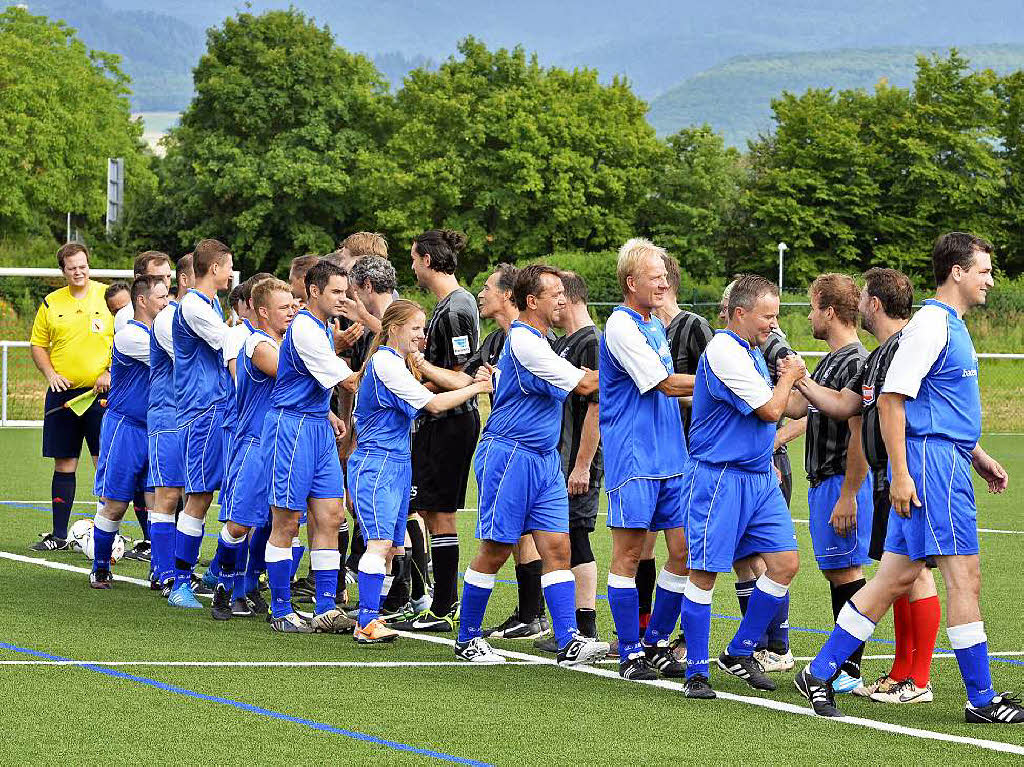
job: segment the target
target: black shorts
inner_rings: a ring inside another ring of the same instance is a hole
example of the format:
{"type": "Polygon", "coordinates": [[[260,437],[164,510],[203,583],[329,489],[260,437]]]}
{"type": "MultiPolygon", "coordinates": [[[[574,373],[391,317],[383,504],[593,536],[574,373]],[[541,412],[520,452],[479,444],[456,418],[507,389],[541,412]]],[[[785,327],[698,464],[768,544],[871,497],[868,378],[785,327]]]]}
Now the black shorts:
{"type": "MultiPolygon", "coordinates": [[[[871,471],[874,477],[873,498],[873,511],[872,528],[868,554],[874,561],[880,561],[884,552],[884,548],[891,511],[890,486],[885,469],[871,471]]],[[[925,558],[925,565],[932,570],[937,567],[935,558],[930,556],[925,558]]]]}
{"type": "Polygon", "coordinates": [[[785,499],[787,507],[791,505],[792,489],[793,486],[791,465],[787,450],[781,450],[774,453],[772,458],[774,466],[779,470],[782,478],[780,484],[781,489],[785,499]]]}
{"type": "Polygon", "coordinates": [[[82,416],[77,416],[71,409],[60,407],[66,402],[88,391],[90,388],[80,388],[61,392],[54,392],[48,389],[45,398],[42,441],[44,457],[61,459],[66,458],[80,458],[83,440],[87,443],[90,455],[98,456],[100,449],[100,434],[104,410],[98,397],[82,416]]]}
{"type": "Polygon", "coordinates": [[[440,419],[428,420],[418,424],[411,441],[412,459],[412,484],[410,502],[410,511],[455,512],[464,506],[470,469],[480,430],[480,418],[477,409],[440,419]]]}
{"type": "Polygon", "coordinates": [[[600,496],[600,476],[596,484],[592,481],[587,493],[579,496],[569,496],[569,524],[571,529],[578,528],[593,532],[595,528],[600,496]]]}

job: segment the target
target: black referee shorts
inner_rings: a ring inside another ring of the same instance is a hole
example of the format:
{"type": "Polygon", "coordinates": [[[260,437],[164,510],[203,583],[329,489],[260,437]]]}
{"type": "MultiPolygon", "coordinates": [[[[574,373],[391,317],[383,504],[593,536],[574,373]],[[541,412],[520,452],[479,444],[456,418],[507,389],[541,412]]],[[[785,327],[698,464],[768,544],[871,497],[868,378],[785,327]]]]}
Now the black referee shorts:
{"type": "Polygon", "coordinates": [[[475,410],[439,419],[428,420],[418,424],[411,441],[412,459],[412,485],[409,509],[413,511],[455,512],[464,506],[470,469],[480,430],[479,411],[475,410]]]}
{"type": "Polygon", "coordinates": [[[100,448],[100,433],[104,410],[98,397],[86,412],[80,417],[68,408],[62,407],[64,403],[88,391],[88,387],[59,392],[54,392],[48,389],[45,398],[42,441],[44,457],[59,459],[80,457],[83,440],[87,443],[90,455],[98,456],[100,448]]]}
{"type": "Polygon", "coordinates": [[[788,451],[784,450],[779,450],[773,454],[772,458],[774,466],[780,472],[781,476],[780,487],[784,496],[787,507],[790,507],[791,501],[793,484],[791,463],[788,455],[788,451]]]}

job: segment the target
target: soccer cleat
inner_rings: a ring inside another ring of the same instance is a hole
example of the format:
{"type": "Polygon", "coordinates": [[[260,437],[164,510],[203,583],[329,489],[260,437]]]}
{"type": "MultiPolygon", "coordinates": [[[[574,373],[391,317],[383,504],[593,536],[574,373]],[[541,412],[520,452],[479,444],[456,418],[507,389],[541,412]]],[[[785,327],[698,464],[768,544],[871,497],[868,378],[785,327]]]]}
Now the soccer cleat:
{"type": "Polygon", "coordinates": [[[912,678],[908,678],[885,692],[874,692],[869,694],[870,699],[877,702],[901,704],[910,703],[922,703],[933,702],[934,698],[932,688],[930,683],[923,687],[918,687],[912,678]]]}
{"type": "Polygon", "coordinates": [[[685,697],[697,699],[716,699],[716,694],[710,685],[708,678],[701,674],[696,674],[685,680],[683,692],[685,697]]]}
{"type": "Polygon", "coordinates": [[[774,691],[777,687],[776,683],[766,676],[759,662],[751,656],[733,656],[723,652],[718,658],[717,665],[722,670],[745,681],[752,689],[767,691],[774,691]]]}
{"type": "Polygon", "coordinates": [[[314,628],[296,613],[292,612],[280,618],[271,618],[270,623],[272,630],[281,633],[298,633],[305,634],[314,633],[314,628]]]}
{"type": "Polygon", "coordinates": [[[382,620],[378,618],[372,621],[365,627],[356,627],[353,633],[353,637],[358,644],[372,644],[392,642],[398,638],[398,633],[387,627],[382,620]]]}
{"type": "Polygon", "coordinates": [[[90,587],[96,589],[108,589],[112,588],[112,575],[109,570],[103,569],[90,572],[89,583],[90,587]]]}
{"type": "Polygon", "coordinates": [[[413,608],[417,614],[427,611],[430,607],[432,602],[432,594],[427,593],[419,598],[412,600],[413,608]]]}
{"type": "Polygon", "coordinates": [[[358,580],[358,575],[357,571],[346,567],[344,570],[344,577],[346,585],[352,585],[357,584],[358,580]]]}
{"type": "Polygon", "coordinates": [[[208,569],[207,568],[199,580],[201,585],[206,588],[209,589],[211,594],[216,587],[220,578],[208,569]]]}
{"type": "Polygon", "coordinates": [[[394,630],[417,632],[429,632],[438,633],[454,631],[458,607],[453,607],[449,613],[443,616],[438,616],[428,609],[411,620],[395,623],[391,626],[394,630]]]}
{"type": "Polygon", "coordinates": [[[561,666],[574,666],[591,664],[604,657],[608,650],[608,644],[593,638],[587,637],[576,632],[565,646],[559,649],[556,658],[557,664],[561,666]]]}
{"type": "Polygon", "coordinates": [[[124,558],[142,561],[151,561],[151,542],[144,540],[140,540],[135,543],[133,547],[125,552],[124,558]]]}
{"type": "Polygon", "coordinates": [[[457,659],[478,664],[502,664],[506,662],[504,657],[496,653],[482,637],[477,637],[465,642],[455,641],[454,652],[457,659]]]}
{"type": "Polygon", "coordinates": [[[669,647],[672,651],[676,659],[682,663],[685,663],[686,657],[686,643],[684,634],[680,633],[669,643],[669,647]]]}
{"type": "Polygon", "coordinates": [[[314,601],[316,594],[316,587],[314,579],[309,576],[295,579],[291,584],[291,594],[296,601],[303,602],[310,602],[314,601]]]}
{"type": "Polygon", "coordinates": [[[484,630],[482,635],[486,638],[505,638],[506,632],[515,629],[528,625],[520,619],[517,608],[506,620],[497,626],[489,629],[484,630]]]}
{"type": "Polygon", "coordinates": [[[967,723],[1010,724],[1024,724],[1024,707],[1020,698],[1015,697],[1009,691],[998,694],[987,706],[975,707],[968,704],[965,708],[965,719],[967,723]]]}
{"type": "Polygon", "coordinates": [[[619,674],[621,678],[630,680],[647,681],[656,680],[659,674],[648,664],[645,654],[635,654],[620,662],[619,667],[619,674]]]}
{"type": "Polygon", "coordinates": [[[861,677],[854,678],[845,671],[841,671],[837,677],[832,682],[832,686],[834,691],[839,694],[854,694],[863,697],[867,697],[868,695],[861,677]]]}
{"type": "Polygon", "coordinates": [[[356,622],[336,607],[325,612],[313,616],[311,623],[312,628],[318,633],[330,633],[334,634],[347,633],[351,632],[356,626],[356,622]]]}
{"type": "Polygon", "coordinates": [[[223,584],[218,584],[215,589],[212,604],[212,619],[220,621],[225,621],[230,620],[232,616],[231,605],[231,593],[223,584]]]}
{"type": "Polygon", "coordinates": [[[160,590],[160,594],[162,598],[167,599],[170,595],[173,590],[175,582],[173,577],[165,579],[162,583],[160,590]]]}
{"type": "Polygon", "coordinates": [[[213,576],[213,585],[207,585],[207,578],[205,572],[202,578],[193,574],[191,580],[191,589],[196,596],[212,596],[214,588],[220,580],[213,576]]]}
{"type": "Polygon", "coordinates": [[[686,666],[677,660],[675,655],[668,642],[660,642],[655,645],[644,645],[644,651],[646,659],[649,665],[660,673],[662,677],[673,678],[681,678],[685,676],[686,666]]]}
{"type": "Polygon", "coordinates": [[[254,615],[269,615],[269,605],[257,588],[251,591],[246,594],[246,600],[250,607],[254,615]]]}
{"type": "Polygon", "coordinates": [[[174,588],[168,597],[168,604],[174,607],[189,609],[202,609],[202,605],[197,600],[190,585],[188,584],[181,584],[174,588]]]}
{"type": "Polygon", "coordinates": [[[794,677],[794,683],[800,693],[810,702],[815,715],[834,718],[843,716],[842,712],[836,707],[833,689],[829,681],[817,678],[811,675],[809,663],[794,677]]]}
{"type": "Polygon", "coordinates": [[[543,652],[553,654],[557,654],[559,650],[556,638],[553,635],[536,639],[533,644],[534,648],[543,652]]]}
{"type": "Polygon", "coordinates": [[[791,651],[787,650],[784,654],[780,654],[767,649],[754,651],[753,656],[761,665],[765,673],[774,673],[788,671],[794,668],[795,661],[791,651]]]}
{"type": "Polygon", "coordinates": [[[69,550],[69,544],[66,538],[59,538],[50,533],[46,534],[40,534],[40,540],[29,546],[29,550],[40,552],[48,552],[69,550]]]}
{"type": "Polygon", "coordinates": [[[873,683],[865,687],[869,697],[876,692],[887,693],[893,690],[896,686],[900,684],[900,681],[894,679],[887,674],[883,674],[873,683]]]}
{"type": "MultiPolygon", "coordinates": [[[[382,610],[379,616],[382,621],[389,624],[412,620],[418,615],[411,602],[406,602],[405,604],[393,610],[382,610]]],[[[350,611],[345,612],[353,618],[357,618],[359,611],[358,604],[350,611]]]]}
{"type": "Polygon", "coordinates": [[[149,587],[151,591],[158,592],[162,590],[163,584],[155,577],[151,577],[149,587]]]}
{"type": "Polygon", "coordinates": [[[232,617],[251,617],[255,614],[247,599],[241,597],[232,599],[230,607],[232,617]]]}

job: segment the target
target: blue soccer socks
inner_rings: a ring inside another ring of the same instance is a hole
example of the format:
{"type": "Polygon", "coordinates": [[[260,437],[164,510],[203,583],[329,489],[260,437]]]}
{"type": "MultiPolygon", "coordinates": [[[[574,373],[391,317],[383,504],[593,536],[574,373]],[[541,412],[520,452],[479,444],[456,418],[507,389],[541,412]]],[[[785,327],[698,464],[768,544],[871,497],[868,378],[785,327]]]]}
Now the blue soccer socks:
{"type": "Polygon", "coordinates": [[[726,650],[727,654],[734,656],[748,656],[752,655],[759,641],[770,623],[777,614],[788,593],[788,585],[779,584],[763,574],[759,578],[750,596],[746,612],[735,635],[726,650]]]}
{"type": "Polygon", "coordinates": [[[479,573],[471,568],[467,568],[464,575],[463,594],[461,605],[461,613],[458,636],[459,642],[465,642],[482,635],[481,627],[488,602],[495,583],[496,578],[494,574],[479,573]]]}
{"type": "Polygon", "coordinates": [[[558,570],[541,575],[541,585],[551,618],[556,641],[559,648],[564,648],[572,639],[577,632],[575,609],[575,578],[570,570],[558,570]]]}
{"type": "Polygon", "coordinates": [[[810,664],[810,674],[819,679],[830,680],[838,674],[842,665],[860,645],[870,639],[876,624],[857,610],[853,602],[847,602],[840,612],[835,627],[825,644],[810,664]]]}
{"type": "Polygon", "coordinates": [[[625,661],[642,651],[640,639],[639,594],[636,587],[635,578],[619,575],[609,572],[608,579],[608,601],[615,625],[619,643],[620,660],[625,661]]]}
{"type": "Polygon", "coordinates": [[[662,569],[657,580],[653,608],[644,639],[645,643],[649,645],[655,645],[660,641],[668,641],[677,621],[680,617],[683,596],[688,577],[671,573],[666,569],[662,569]]]}
{"type": "Polygon", "coordinates": [[[682,625],[687,647],[686,672],[687,678],[697,675],[701,675],[707,678],[709,673],[709,651],[711,612],[713,589],[704,590],[696,586],[691,579],[685,586],[682,610],[682,625]]]}
{"type": "Polygon", "coordinates": [[[273,618],[280,618],[292,612],[290,585],[291,581],[291,568],[292,564],[291,547],[278,547],[268,542],[265,556],[268,578],[271,594],[271,610],[273,618]]]}
{"type": "Polygon", "coordinates": [[[93,532],[94,559],[93,564],[93,572],[100,570],[110,570],[113,544],[120,527],[120,521],[110,520],[98,512],[95,517],[93,532]]]}
{"type": "Polygon", "coordinates": [[[358,573],[359,609],[358,624],[360,628],[364,628],[379,616],[379,609],[381,601],[381,594],[385,578],[385,558],[365,551],[359,562],[358,573]]]}
{"type": "Polygon", "coordinates": [[[996,694],[992,684],[988,657],[987,638],[982,621],[948,627],[947,634],[958,663],[965,685],[969,702],[975,708],[987,705],[995,698],[996,694]]]}
{"type": "Polygon", "coordinates": [[[311,549],[310,554],[310,562],[315,584],[315,611],[317,615],[336,609],[336,594],[338,575],[340,564],[340,553],[335,549],[311,549]]]}
{"type": "Polygon", "coordinates": [[[181,585],[190,583],[193,569],[198,559],[201,546],[204,528],[203,520],[181,513],[178,518],[175,545],[175,573],[176,587],[181,585]]]}

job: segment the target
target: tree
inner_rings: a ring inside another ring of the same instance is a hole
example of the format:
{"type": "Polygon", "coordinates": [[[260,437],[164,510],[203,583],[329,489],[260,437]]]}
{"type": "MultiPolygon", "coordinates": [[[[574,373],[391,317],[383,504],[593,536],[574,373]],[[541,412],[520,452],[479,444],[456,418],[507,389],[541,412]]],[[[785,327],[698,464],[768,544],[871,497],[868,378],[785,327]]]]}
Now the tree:
{"type": "Polygon", "coordinates": [[[0,230],[7,234],[46,234],[64,240],[64,212],[84,214],[98,223],[105,214],[107,157],[124,157],[126,172],[126,196],[129,202],[137,192],[154,181],[143,151],[141,123],[131,119],[127,76],[118,67],[119,57],[100,51],[89,51],[69,27],[13,6],[0,13],[0,217],[0,230]]]}
{"type": "Polygon", "coordinates": [[[741,155],[735,148],[725,146],[721,135],[705,125],[700,127],[686,128],[669,137],[656,165],[651,185],[651,193],[639,211],[639,228],[651,239],[675,255],[684,269],[694,276],[705,277],[722,274],[724,270],[723,243],[727,223],[735,213],[745,172],[741,155]]]}
{"type": "Polygon", "coordinates": [[[293,9],[255,16],[244,12],[208,32],[208,48],[195,70],[196,96],[169,137],[167,156],[160,166],[161,192],[151,212],[158,234],[185,248],[201,237],[219,237],[229,244],[243,271],[274,270],[302,252],[332,250],[342,237],[360,224],[363,185],[356,172],[358,157],[375,153],[387,128],[386,82],[368,59],[336,47],[330,32],[293,9]]]}
{"type": "Polygon", "coordinates": [[[602,86],[593,70],[544,69],[521,49],[491,51],[470,37],[459,44],[460,59],[450,58],[435,71],[413,70],[395,99],[397,128],[367,174],[373,195],[373,221],[397,242],[406,242],[425,229],[444,226],[465,231],[470,239],[464,264],[467,277],[494,261],[524,259],[561,249],[598,250],[616,247],[633,234],[637,208],[649,190],[651,163],[659,147],[653,130],[644,119],[646,107],[621,80],[602,86]]]}
{"type": "Polygon", "coordinates": [[[1003,166],[1003,178],[1005,189],[998,208],[999,222],[997,240],[997,267],[1012,274],[1018,274],[1024,270],[1024,71],[1018,71],[1002,79],[996,86],[996,93],[1000,100],[999,129],[1000,156],[1003,166]]]}

